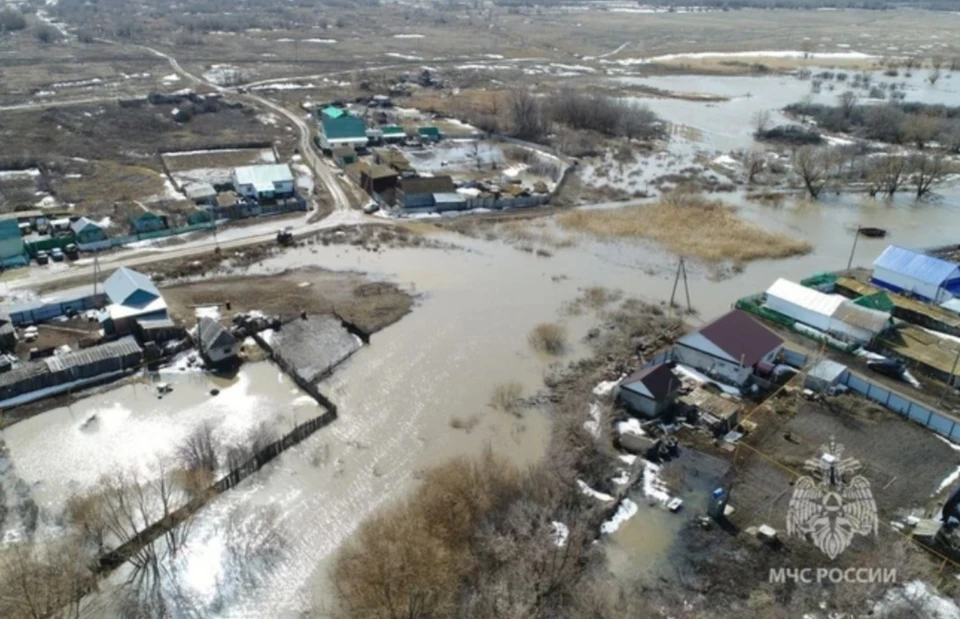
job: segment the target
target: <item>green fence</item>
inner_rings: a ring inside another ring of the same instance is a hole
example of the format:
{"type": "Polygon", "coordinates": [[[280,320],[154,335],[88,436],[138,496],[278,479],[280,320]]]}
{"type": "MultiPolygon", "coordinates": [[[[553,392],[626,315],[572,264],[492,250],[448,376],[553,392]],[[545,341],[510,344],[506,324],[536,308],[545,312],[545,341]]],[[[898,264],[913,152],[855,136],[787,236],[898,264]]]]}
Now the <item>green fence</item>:
{"type": "Polygon", "coordinates": [[[60,237],[42,239],[37,241],[24,242],[24,246],[26,250],[32,258],[36,257],[37,252],[42,251],[48,252],[55,248],[63,249],[68,245],[75,242],[73,235],[60,237]]]}
{"type": "Polygon", "coordinates": [[[739,299],[735,304],[736,308],[753,314],[771,322],[781,325],[805,337],[816,341],[825,343],[833,348],[849,353],[860,346],[855,343],[849,344],[838,340],[826,334],[819,336],[811,330],[798,328],[798,322],[780,313],[765,307],[760,304],[763,295],[754,295],[739,299]]]}

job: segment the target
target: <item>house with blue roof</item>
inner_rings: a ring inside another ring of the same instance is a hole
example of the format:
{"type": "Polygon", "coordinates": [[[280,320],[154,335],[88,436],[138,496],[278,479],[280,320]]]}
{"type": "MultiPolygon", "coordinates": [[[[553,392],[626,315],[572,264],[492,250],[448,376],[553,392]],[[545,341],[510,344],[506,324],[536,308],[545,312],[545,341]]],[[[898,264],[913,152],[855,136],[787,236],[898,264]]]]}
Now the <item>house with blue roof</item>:
{"type": "Polygon", "coordinates": [[[891,244],[874,262],[871,283],[891,291],[933,302],[940,303],[960,296],[960,265],[917,251],[897,246],[891,244]]]}
{"type": "Polygon", "coordinates": [[[104,283],[104,290],[110,304],[101,312],[99,318],[105,336],[111,337],[129,334],[139,327],[143,328],[147,324],[159,324],[165,326],[170,323],[164,298],[150,278],[144,274],[125,267],[119,267],[104,283]]]}

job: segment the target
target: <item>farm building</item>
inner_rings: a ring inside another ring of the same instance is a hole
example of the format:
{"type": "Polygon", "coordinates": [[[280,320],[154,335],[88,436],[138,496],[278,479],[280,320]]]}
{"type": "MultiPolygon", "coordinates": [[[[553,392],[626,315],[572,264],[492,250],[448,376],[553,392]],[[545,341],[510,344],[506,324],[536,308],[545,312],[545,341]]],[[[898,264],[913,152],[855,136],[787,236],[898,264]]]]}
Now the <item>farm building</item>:
{"type": "Polygon", "coordinates": [[[456,188],[451,177],[446,175],[431,177],[409,177],[401,179],[398,195],[398,203],[402,208],[410,209],[433,210],[436,204],[434,194],[456,194],[456,188]]]}
{"type": "Polygon", "coordinates": [[[106,378],[110,375],[134,369],[142,359],[143,351],[133,338],[127,337],[116,341],[27,363],[0,375],[0,406],[9,406],[65,391],[83,384],[106,378]]]}
{"type": "Polygon", "coordinates": [[[152,232],[168,228],[168,223],[165,216],[160,216],[151,212],[146,212],[141,215],[130,219],[130,223],[132,228],[135,233],[141,233],[152,232]]]}
{"type": "Polygon", "coordinates": [[[894,292],[903,293],[938,303],[960,296],[960,265],[913,250],[891,245],[874,261],[871,283],[894,292]]]}
{"type": "Polygon", "coordinates": [[[367,136],[365,122],[360,118],[352,115],[342,109],[334,107],[323,108],[319,116],[319,126],[320,132],[319,139],[321,148],[326,151],[330,151],[334,148],[344,146],[355,148],[366,146],[370,140],[367,136]]]}
{"type": "Polygon", "coordinates": [[[400,152],[396,150],[388,148],[382,149],[374,149],[373,152],[375,163],[387,166],[393,169],[400,174],[406,176],[415,174],[416,170],[406,157],[400,152]]]}
{"type": "Polygon", "coordinates": [[[866,344],[890,325],[890,311],[885,312],[858,304],[838,295],[830,295],[780,278],[765,293],[765,306],[770,309],[803,324],[832,335],[844,341],[866,344]]]}
{"type": "Polygon", "coordinates": [[[765,373],[771,369],[783,346],[783,340],[742,311],[734,310],[714,320],[695,332],[687,335],[679,340],[674,351],[676,361],[693,367],[713,377],[719,378],[738,386],[744,385],[756,372],[765,373]]]}
{"type": "Polygon", "coordinates": [[[294,177],[288,165],[284,164],[269,164],[238,167],[233,170],[232,177],[234,188],[239,195],[260,200],[272,200],[277,198],[288,197],[294,194],[294,177]]]}
{"type": "Polygon", "coordinates": [[[370,195],[377,194],[384,194],[393,190],[397,185],[398,179],[398,175],[396,171],[386,166],[375,164],[361,171],[359,182],[360,187],[370,195]]]}
{"type": "Polygon", "coordinates": [[[663,363],[639,370],[621,381],[618,387],[617,398],[625,404],[634,414],[648,418],[658,417],[674,403],[682,383],[673,373],[671,363],[663,363]]]}
{"type": "Polygon", "coordinates": [[[382,140],[386,143],[402,143],[406,138],[406,133],[402,126],[396,125],[385,125],[380,128],[382,136],[382,140]]]}
{"type": "Polygon", "coordinates": [[[97,223],[85,217],[80,217],[69,226],[73,232],[78,244],[88,244],[101,242],[106,240],[107,236],[104,228],[97,223]]]}
{"type": "Polygon", "coordinates": [[[198,348],[204,359],[213,365],[228,363],[236,359],[239,351],[239,341],[215,319],[205,316],[200,319],[195,335],[198,348]]]}
{"type": "Polygon", "coordinates": [[[168,319],[166,302],[149,277],[126,267],[120,267],[104,282],[104,290],[110,303],[100,314],[99,319],[106,336],[117,336],[129,334],[136,329],[138,321],[162,320],[168,319]]]}
{"type": "Polygon", "coordinates": [[[204,182],[195,182],[186,184],[183,188],[184,193],[187,198],[198,205],[214,205],[217,197],[217,192],[212,184],[204,182]]]}
{"type": "Polygon", "coordinates": [[[10,218],[0,220],[0,266],[5,267],[22,266],[27,264],[28,260],[23,241],[19,224],[16,219],[10,218]]]}
{"type": "Polygon", "coordinates": [[[434,126],[426,126],[418,128],[418,134],[421,140],[428,142],[435,142],[440,141],[442,135],[439,129],[434,126]]]}
{"type": "Polygon", "coordinates": [[[356,151],[352,148],[348,146],[339,146],[332,149],[331,155],[338,167],[343,168],[348,165],[355,163],[358,159],[356,151]]]}

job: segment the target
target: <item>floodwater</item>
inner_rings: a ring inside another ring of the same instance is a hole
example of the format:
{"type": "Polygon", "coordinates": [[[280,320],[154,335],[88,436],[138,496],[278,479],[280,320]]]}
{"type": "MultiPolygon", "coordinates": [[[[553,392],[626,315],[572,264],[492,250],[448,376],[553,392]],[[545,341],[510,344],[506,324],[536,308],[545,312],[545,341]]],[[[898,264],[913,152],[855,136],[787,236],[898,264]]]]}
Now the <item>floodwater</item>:
{"type": "MultiPolygon", "coordinates": [[[[615,78],[618,83],[648,86],[679,93],[715,95],[730,98],[726,101],[712,102],[640,97],[631,99],[646,105],[661,117],[676,124],[696,128],[701,135],[700,141],[710,149],[723,152],[751,148],[754,144],[752,136],[755,126],[753,119],[757,112],[770,111],[772,125],[790,122],[779,111],[787,105],[800,102],[807,98],[813,103],[836,104],[838,95],[851,88],[849,83],[856,72],[850,72],[846,83],[834,80],[824,81],[819,94],[811,91],[811,80],[802,80],[793,75],[745,76],[719,76],[675,75],[615,78]]],[[[882,83],[905,84],[906,102],[937,103],[955,106],[960,99],[960,74],[953,78],[942,78],[934,86],[926,82],[927,70],[916,70],[909,78],[902,74],[897,77],[884,76],[881,72],[870,72],[872,85],[882,83]]],[[[866,90],[856,90],[863,102],[882,104],[883,100],[866,100],[866,90]]],[[[823,69],[813,69],[814,75],[823,69]]]]}
{"type": "Polygon", "coordinates": [[[174,467],[176,448],[189,434],[206,423],[213,424],[215,440],[226,446],[242,444],[250,431],[264,422],[279,435],[323,411],[316,402],[300,390],[272,362],[247,363],[235,378],[228,380],[214,378],[196,371],[163,371],[160,379],[172,386],[172,392],[159,398],[154,384],[145,380],[132,382],[91,395],[68,406],[54,409],[15,424],[2,432],[16,473],[31,486],[33,498],[41,508],[54,517],[62,511],[66,498],[89,489],[103,476],[123,473],[136,474],[143,481],[155,478],[161,462],[167,470],[174,467]],[[209,395],[213,388],[221,390],[217,396],[209,395]]]}
{"type": "MultiPolygon", "coordinates": [[[[580,241],[575,247],[555,250],[552,258],[537,257],[504,244],[443,234],[443,240],[461,245],[463,250],[397,249],[379,253],[334,246],[295,250],[263,262],[266,273],[309,265],[360,270],[398,282],[422,295],[412,314],[377,335],[320,387],[339,407],[340,419],[275,461],[201,514],[199,529],[211,532],[207,544],[195,550],[207,566],[220,543],[217,536],[232,512],[252,502],[276,506],[290,535],[289,554],[254,588],[240,588],[224,606],[235,615],[291,614],[330,605],[332,593],[326,576],[334,551],[376,507],[404,495],[423,469],[457,455],[475,455],[488,446],[521,464],[540,460],[549,435],[549,420],[534,410],[517,419],[487,406],[495,385],[519,380],[526,395],[537,391],[550,361],[530,351],[526,335],[538,322],[558,320],[568,325],[574,349],[564,362],[585,352],[579,340],[596,319],[594,315],[566,316],[562,308],[587,286],[602,285],[654,301],[669,298],[677,259],[649,243],[580,241]],[[474,427],[468,431],[451,426],[454,417],[474,427]]],[[[815,247],[813,254],[788,260],[754,262],[730,280],[712,281],[710,268],[690,264],[690,295],[702,321],[727,310],[738,297],[765,289],[779,276],[796,280],[816,272],[845,266],[854,237],[851,227],[858,223],[890,228],[893,241],[912,247],[954,242],[960,232],[954,206],[906,203],[861,205],[857,199],[811,206],[768,207],[743,203],[743,215],[771,229],[808,239],[815,247]]],[[[648,512],[639,498],[642,511],[613,539],[622,549],[654,547],[659,536],[640,532],[646,528],[666,536],[682,518],[648,512]]],[[[869,264],[887,243],[859,239],[855,264],[869,264]]],[[[200,600],[212,595],[199,582],[191,584],[200,600]]],[[[188,562],[185,573],[204,572],[195,566],[188,562]]],[[[225,571],[215,582],[229,581],[232,575],[225,571]]]]}

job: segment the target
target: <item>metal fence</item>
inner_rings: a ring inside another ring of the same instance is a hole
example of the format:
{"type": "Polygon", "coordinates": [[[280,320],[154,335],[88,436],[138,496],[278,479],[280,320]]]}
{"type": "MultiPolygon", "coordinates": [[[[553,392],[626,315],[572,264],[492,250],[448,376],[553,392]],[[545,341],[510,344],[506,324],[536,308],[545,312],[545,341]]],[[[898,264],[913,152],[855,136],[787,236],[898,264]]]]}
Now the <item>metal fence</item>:
{"type": "Polygon", "coordinates": [[[9,314],[11,323],[16,326],[33,324],[51,320],[66,314],[68,310],[74,310],[80,312],[101,307],[106,303],[106,295],[102,294],[85,296],[51,303],[39,303],[35,305],[17,308],[9,314]]]}

